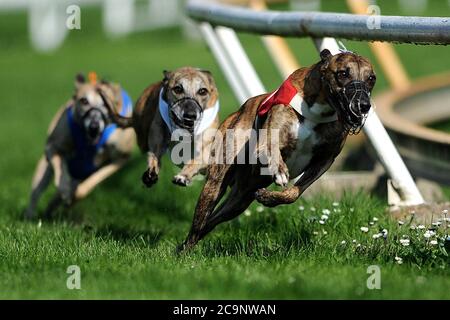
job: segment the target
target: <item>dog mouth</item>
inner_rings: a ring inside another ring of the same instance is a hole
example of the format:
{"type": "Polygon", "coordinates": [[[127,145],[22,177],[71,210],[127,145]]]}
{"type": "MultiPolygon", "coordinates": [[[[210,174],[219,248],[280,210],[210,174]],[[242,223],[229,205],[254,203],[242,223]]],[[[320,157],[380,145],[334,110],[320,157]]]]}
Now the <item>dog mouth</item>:
{"type": "Polygon", "coordinates": [[[189,133],[193,134],[198,126],[203,115],[203,110],[199,103],[195,99],[191,98],[184,98],[179,100],[174,103],[169,107],[170,113],[170,117],[172,122],[176,127],[187,130],[189,133]]]}
{"type": "Polygon", "coordinates": [[[338,117],[343,121],[345,127],[349,132],[351,134],[357,134],[360,132],[364,125],[371,107],[370,96],[370,91],[365,82],[361,81],[352,81],[345,86],[331,98],[332,105],[334,106],[338,113],[338,117]]]}
{"type": "Polygon", "coordinates": [[[94,144],[98,142],[104,130],[106,121],[101,111],[100,111],[93,108],[87,112],[83,117],[84,130],[86,135],[86,137],[90,144],[94,144]]]}

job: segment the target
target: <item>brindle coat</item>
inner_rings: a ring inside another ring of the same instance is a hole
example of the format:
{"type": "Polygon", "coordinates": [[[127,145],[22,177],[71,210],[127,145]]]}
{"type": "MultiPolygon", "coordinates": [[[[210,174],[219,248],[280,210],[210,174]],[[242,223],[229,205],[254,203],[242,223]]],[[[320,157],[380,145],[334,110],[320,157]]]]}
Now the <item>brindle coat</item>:
{"type": "MultiPolygon", "coordinates": [[[[238,216],[255,200],[268,207],[292,203],[316,180],[329,168],[341,150],[349,132],[344,125],[342,120],[318,124],[306,119],[289,106],[276,104],[268,113],[264,122],[259,128],[268,129],[268,141],[259,138],[257,150],[248,150],[249,146],[248,139],[238,139],[234,157],[243,149],[247,149],[247,154],[253,152],[268,159],[268,167],[271,175],[260,175],[261,166],[253,164],[226,164],[212,163],[208,168],[207,179],[197,203],[191,229],[187,238],[180,249],[187,249],[192,247],[218,224],[238,216]],[[279,129],[279,147],[270,151],[270,133],[272,129],[279,129]],[[264,189],[273,182],[285,188],[281,191],[271,191],[264,189]],[[291,173],[294,178],[300,176],[293,186],[286,187],[291,173]],[[217,207],[218,203],[226,192],[227,186],[231,188],[228,197],[217,207]]],[[[328,104],[330,92],[341,89],[352,80],[360,80],[366,82],[371,91],[375,83],[375,76],[370,62],[361,56],[347,52],[332,56],[327,49],[321,52],[321,61],[311,67],[299,69],[291,75],[292,83],[308,104],[310,111],[317,115],[328,116],[334,114],[337,110],[328,104]]],[[[219,144],[225,145],[228,129],[250,129],[254,126],[258,107],[269,94],[264,94],[249,99],[239,110],[228,117],[219,128],[223,136],[223,141],[215,140],[212,150],[220,150],[225,153],[227,148],[220,148],[219,144]]]]}

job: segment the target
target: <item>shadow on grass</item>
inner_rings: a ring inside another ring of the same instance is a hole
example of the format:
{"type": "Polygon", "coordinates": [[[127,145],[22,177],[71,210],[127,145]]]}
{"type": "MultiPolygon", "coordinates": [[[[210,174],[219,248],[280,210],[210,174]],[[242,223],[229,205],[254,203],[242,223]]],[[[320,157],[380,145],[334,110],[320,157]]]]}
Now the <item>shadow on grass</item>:
{"type": "Polygon", "coordinates": [[[99,227],[93,228],[88,228],[89,232],[93,232],[94,235],[103,239],[112,239],[120,242],[141,244],[145,246],[155,247],[161,239],[163,235],[163,231],[149,230],[133,230],[129,228],[110,224],[99,227]]]}

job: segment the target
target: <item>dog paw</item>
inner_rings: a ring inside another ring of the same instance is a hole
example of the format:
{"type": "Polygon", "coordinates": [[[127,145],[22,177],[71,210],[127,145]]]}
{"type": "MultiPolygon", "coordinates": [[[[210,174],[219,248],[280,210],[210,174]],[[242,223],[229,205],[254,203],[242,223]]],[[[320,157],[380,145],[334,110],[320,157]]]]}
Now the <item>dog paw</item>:
{"type": "Polygon", "coordinates": [[[71,184],[66,184],[68,185],[62,186],[58,189],[60,195],[63,202],[66,206],[70,206],[73,202],[74,198],[74,189],[71,184]]]}
{"type": "Polygon", "coordinates": [[[148,188],[154,185],[158,180],[158,175],[155,170],[151,170],[149,169],[145,171],[142,176],[142,181],[147,188],[148,186],[148,188]]]}
{"type": "Polygon", "coordinates": [[[187,186],[191,184],[191,179],[183,175],[179,174],[175,176],[174,176],[172,180],[173,183],[180,186],[187,186]]]}
{"type": "Polygon", "coordinates": [[[255,193],[255,199],[261,204],[267,207],[273,207],[277,205],[277,203],[276,203],[271,195],[272,192],[264,188],[260,189],[258,189],[255,193]]]}
{"type": "Polygon", "coordinates": [[[275,184],[282,187],[286,187],[289,181],[289,174],[287,166],[283,163],[278,166],[278,170],[273,174],[273,180],[275,184]]]}

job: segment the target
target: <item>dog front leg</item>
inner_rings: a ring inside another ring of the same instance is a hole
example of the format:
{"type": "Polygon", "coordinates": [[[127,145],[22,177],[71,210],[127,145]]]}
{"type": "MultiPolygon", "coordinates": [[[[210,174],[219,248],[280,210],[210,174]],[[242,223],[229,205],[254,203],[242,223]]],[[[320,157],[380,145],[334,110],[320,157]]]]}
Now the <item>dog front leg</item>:
{"type": "Polygon", "coordinates": [[[166,148],[166,143],[164,142],[167,137],[163,134],[161,132],[157,132],[156,129],[151,129],[148,136],[147,166],[147,170],[143,173],[142,177],[142,181],[145,186],[149,188],[155,184],[158,180],[160,168],[160,160],[163,153],[166,148]]]}
{"type": "Polygon", "coordinates": [[[126,163],[126,159],[121,159],[117,161],[107,165],[101,168],[87,178],[77,186],[75,193],[75,200],[79,200],[85,197],[90,193],[91,193],[94,188],[103,181],[118,171],[126,163]]]}
{"type": "Polygon", "coordinates": [[[54,175],[54,182],[57,189],[61,196],[63,202],[68,205],[72,204],[74,193],[74,186],[69,172],[68,167],[66,162],[60,154],[56,153],[48,153],[47,157],[53,169],[54,175]]]}
{"type": "Polygon", "coordinates": [[[270,207],[274,207],[281,204],[290,204],[296,201],[305,190],[325,172],[327,171],[333,162],[333,160],[329,160],[327,161],[323,161],[309,166],[305,171],[303,175],[298,179],[294,185],[281,191],[270,191],[264,188],[256,191],[255,197],[257,201],[265,206],[270,207]]]}
{"type": "Polygon", "coordinates": [[[287,117],[288,113],[293,111],[283,105],[276,105],[268,115],[266,120],[262,128],[259,132],[258,144],[256,150],[256,155],[263,167],[260,169],[267,171],[260,173],[267,175],[271,175],[274,183],[283,187],[287,186],[289,179],[289,171],[287,166],[283,160],[281,155],[281,151],[285,146],[287,142],[286,133],[286,123],[278,121],[277,119],[292,119],[294,116],[287,117]]]}

